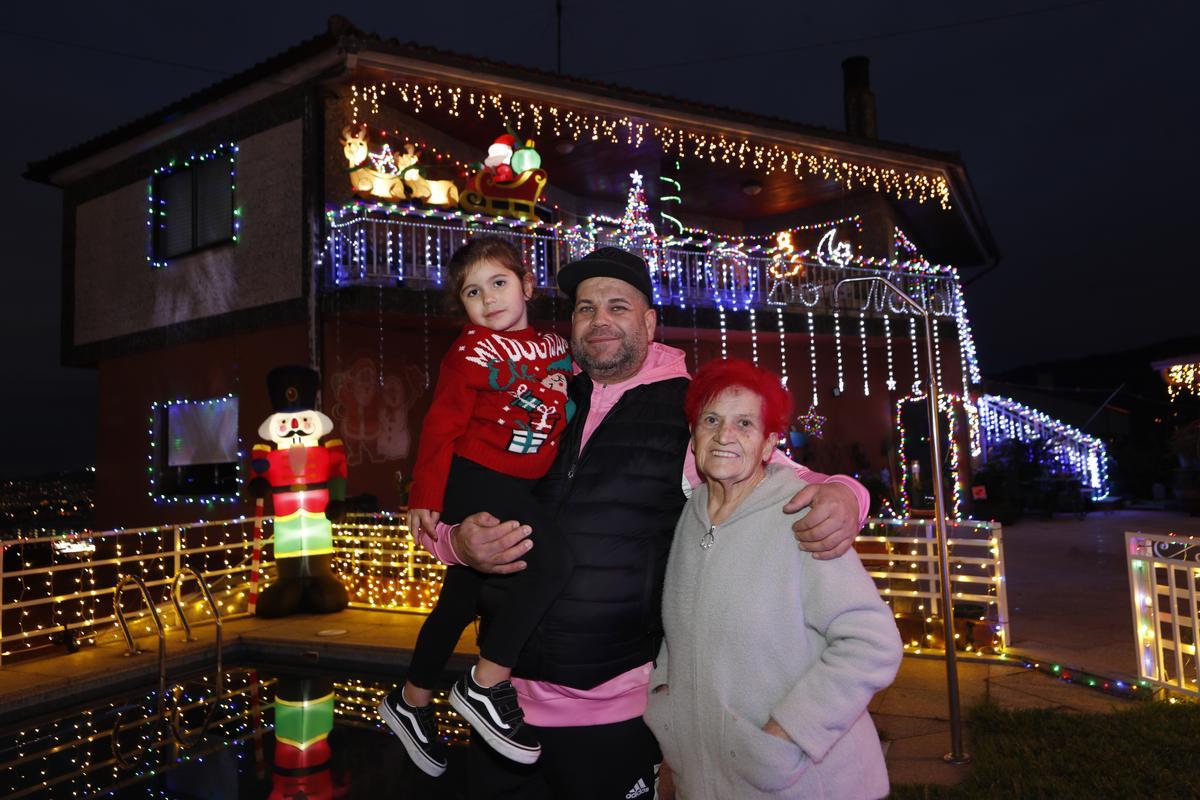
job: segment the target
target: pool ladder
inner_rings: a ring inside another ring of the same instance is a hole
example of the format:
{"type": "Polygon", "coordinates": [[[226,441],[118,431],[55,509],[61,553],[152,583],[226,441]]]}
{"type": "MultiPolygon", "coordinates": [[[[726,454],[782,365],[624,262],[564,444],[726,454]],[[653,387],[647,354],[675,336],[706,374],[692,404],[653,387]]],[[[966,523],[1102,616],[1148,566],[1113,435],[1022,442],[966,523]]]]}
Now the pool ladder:
{"type": "MultiPolygon", "coordinates": [[[[219,608],[202,576],[190,568],[184,567],[178,571],[172,580],[170,594],[185,635],[184,642],[196,641],[184,610],[180,595],[183,582],[188,576],[195,579],[213,615],[216,628],[216,679],[214,696],[204,721],[195,738],[190,738],[182,726],[178,691],[173,692],[170,712],[166,706],[166,640],[165,629],[156,605],[152,600],[145,582],[137,576],[127,575],[120,580],[114,591],[114,607],[116,616],[127,644],[126,656],[134,656],[142,652],[135,642],[121,604],[121,594],[131,583],[137,587],[151,615],[158,641],[158,709],[161,717],[168,721],[171,734],[177,744],[186,748],[202,738],[211,723],[223,691],[223,625],[219,608]]],[[[118,712],[111,736],[113,755],[122,766],[131,767],[135,764],[121,751],[118,740],[122,718],[118,712]]]]}

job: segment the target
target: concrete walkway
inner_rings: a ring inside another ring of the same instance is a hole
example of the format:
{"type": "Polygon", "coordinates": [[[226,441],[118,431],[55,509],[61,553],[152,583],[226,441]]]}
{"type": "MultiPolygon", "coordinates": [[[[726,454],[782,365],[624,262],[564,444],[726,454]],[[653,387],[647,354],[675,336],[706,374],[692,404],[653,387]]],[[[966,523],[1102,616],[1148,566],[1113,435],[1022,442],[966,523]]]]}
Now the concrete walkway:
{"type": "MultiPolygon", "coordinates": [[[[1125,529],[1200,534],[1200,519],[1159,512],[1109,512],[1089,515],[1087,519],[1027,520],[1003,531],[1014,651],[1113,677],[1134,675],[1134,648],[1123,545],[1125,529]]],[[[224,626],[228,657],[244,660],[264,659],[395,674],[405,665],[423,617],[406,614],[351,610],[324,617],[300,616],[279,620],[235,619],[224,626]]],[[[889,768],[893,783],[954,783],[963,779],[970,767],[951,767],[940,759],[950,748],[945,667],[940,658],[906,657],[895,683],[876,697],[869,708],[886,743],[889,768]]],[[[69,654],[7,664],[0,671],[0,718],[14,720],[45,711],[48,705],[64,706],[85,696],[154,684],[157,678],[156,639],[139,640],[146,653],[128,659],[121,644],[108,644],[69,654]]],[[[959,661],[959,681],[964,711],[987,697],[1005,707],[1051,707],[1077,712],[1102,712],[1129,706],[1131,702],[1052,678],[1010,662],[959,661]]],[[[198,628],[199,642],[183,643],[177,631],[168,638],[168,678],[212,662],[215,655],[212,626],[198,628]]],[[[473,632],[469,629],[459,644],[455,667],[466,666],[475,653],[473,632]]],[[[970,730],[966,730],[966,750],[970,751],[970,730]]]]}
{"type": "MultiPolygon", "coordinates": [[[[1125,531],[1200,534],[1200,518],[1172,512],[1115,511],[1092,513],[1082,520],[1060,514],[1052,519],[1028,518],[1003,530],[1005,567],[1012,638],[1010,653],[1122,680],[1136,677],[1136,657],[1124,545],[1125,531]]],[[[870,708],[883,738],[889,745],[887,755],[891,780],[897,784],[931,783],[952,784],[963,780],[969,768],[948,766],[940,758],[950,749],[945,661],[907,656],[895,683],[876,697],[870,708]]],[[[1006,708],[1047,707],[1073,712],[1107,712],[1135,702],[1055,679],[1017,664],[960,662],[959,679],[962,709],[967,710],[987,698],[1006,708]]],[[[970,753],[970,729],[964,725],[966,749],[970,753]]]]}

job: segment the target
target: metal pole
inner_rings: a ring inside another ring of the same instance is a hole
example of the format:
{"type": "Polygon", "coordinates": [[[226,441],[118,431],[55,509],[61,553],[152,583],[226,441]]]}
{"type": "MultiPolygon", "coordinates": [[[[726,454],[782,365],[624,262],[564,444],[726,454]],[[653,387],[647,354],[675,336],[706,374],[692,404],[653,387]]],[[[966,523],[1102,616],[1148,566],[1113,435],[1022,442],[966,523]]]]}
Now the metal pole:
{"type": "Polygon", "coordinates": [[[924,326],[931,444],[934,476],[935,528],[939,551],[940,589],[944,630],[951,741],[951,752],[942,756],[947,763],[961,765],[970,763],[970,756],[963,750],[962,739],[960,700],[957,671],[957,658],[954,634],[954,618],[948,561],[948,548],[946,528],[946,509],[943,484],[943,471],[938,402],[940,393],[936,378],[930,315],[928,310],[882,275],[842,279],[834,287],[834,302],[841,287],[846,283],[877,281],[886,285],[922,316],[924,326]]]}

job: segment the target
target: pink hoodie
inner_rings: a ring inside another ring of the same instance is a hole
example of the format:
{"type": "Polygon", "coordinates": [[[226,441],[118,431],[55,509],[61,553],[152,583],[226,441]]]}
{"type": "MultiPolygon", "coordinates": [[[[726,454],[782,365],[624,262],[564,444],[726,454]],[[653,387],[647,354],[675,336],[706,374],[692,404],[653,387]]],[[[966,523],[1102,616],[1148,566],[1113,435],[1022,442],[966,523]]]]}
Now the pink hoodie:
{"type": "MultiPolygon", "coordinates": [[[[646,707],[648,686],[652,665],[648,663],[630,670],[588,690],[579,690],[542,681],[531,681],[513,677],[513,683],[527,722],[545,727],[585,726],[616,723],[642,716],[646,707]]],[[[641,370],[627,381],[607,385],[595,382],[582,434],[581,449],[625,391],[637,386],[677,377],[687,377],[684,351],[653,341],[641,370]]],[[[857,481],[847,476],[827,476],[797,465],[797,476],[809,483],[839,482],[848,486],[857,495],[860,511],[860,526],[865,521],[869,504],[869,493],[857,481]]],[[[430,553],[447,564],[462,564],[452,546],[452,528],[439,524],[436,542],[423,534],[418,538],[430,553]]],[[[694,487],[701,482],[690,447],[685,459],[683,479],[694,487]]],[[[777,451],[771,460],[791,463],[777,451]]]]}

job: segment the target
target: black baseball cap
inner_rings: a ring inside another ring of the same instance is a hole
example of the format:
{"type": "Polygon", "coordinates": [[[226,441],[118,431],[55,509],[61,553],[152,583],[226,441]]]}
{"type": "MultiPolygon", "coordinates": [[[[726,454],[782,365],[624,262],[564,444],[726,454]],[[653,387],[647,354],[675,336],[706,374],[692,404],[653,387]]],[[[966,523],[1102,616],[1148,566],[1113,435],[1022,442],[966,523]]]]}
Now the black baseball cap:
{"type": "Polygon", "coordinates": [[[649,305],[653,305],[653,291],[646,261],[637,255],[617,247],[608,246],[596,249],[579,260],[569,263],[559,270],[557,276],[558,287],[574,301],[578,285],[584,280],[596,277],[608,277],[618,279],[628,283],[644,294],[649,305]]]}

